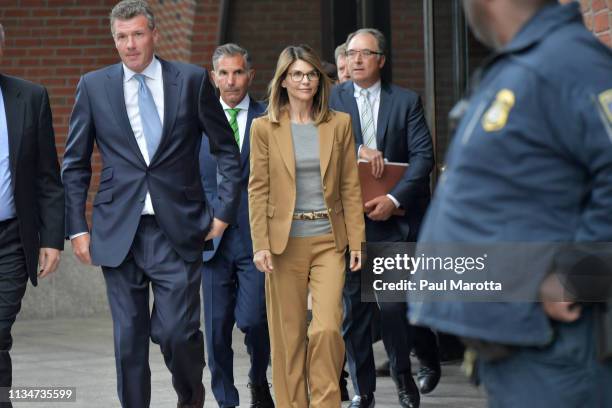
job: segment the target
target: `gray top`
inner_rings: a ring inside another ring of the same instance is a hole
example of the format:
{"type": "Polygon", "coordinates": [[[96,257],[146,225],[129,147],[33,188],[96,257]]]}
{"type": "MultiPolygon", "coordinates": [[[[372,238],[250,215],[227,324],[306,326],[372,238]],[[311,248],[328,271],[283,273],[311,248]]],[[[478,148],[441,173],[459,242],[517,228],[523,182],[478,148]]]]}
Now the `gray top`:
{"type": "MultiPolygon", "coordinates": [[[[291,123],[291,130],[294,149],[296,168],[296,197],[295,212],[326,211],[326,206],[323,195],[320,168],[320,156],[318,130],[314,124],[301,124],[291,123]]],[[[328,219],[318,219],[316,220],[293,220],[290,232],[290,237],[301,237],[323,235],[331,232],[331,227],[328,219]]]]}

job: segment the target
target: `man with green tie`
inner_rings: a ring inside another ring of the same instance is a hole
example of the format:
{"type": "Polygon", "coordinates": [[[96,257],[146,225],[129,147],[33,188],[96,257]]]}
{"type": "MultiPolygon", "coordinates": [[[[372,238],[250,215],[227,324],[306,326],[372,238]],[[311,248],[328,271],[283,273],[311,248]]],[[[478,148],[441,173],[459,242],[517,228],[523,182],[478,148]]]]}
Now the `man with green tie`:
{"type": "MultiPolygon", "coordinates": [[[[250,98],[247,92],[254,75],[248,51],[235,44],[225,44],[218,47],[213,54],[213,79],[219,91],[220,101],[240,150],[241,177],[240,182],[241,200],[236,224],[230,226],[221,237],[213,240],[214,249],[203,254],[202,283],[206,340],[213,393],[220,407],[239,407],[238,391],[234,385],[233,371],[232,330],[235,323],[245,334],[245,344],[250,357],[249,387],[251,392],[251,407],[274,407],[266,376],[270,353],[265,303],[265,276],[256,269],[252,261],[253,255],[249,224],[247,187],[249,177],[250,127],[251,121],[265,111],[265,105],[250,98]]],[[[217,168],[204,137],[200,153],[200,160],[203,184],[208,200],[216,210],[218,200],[218,188],[217,168]]]]}

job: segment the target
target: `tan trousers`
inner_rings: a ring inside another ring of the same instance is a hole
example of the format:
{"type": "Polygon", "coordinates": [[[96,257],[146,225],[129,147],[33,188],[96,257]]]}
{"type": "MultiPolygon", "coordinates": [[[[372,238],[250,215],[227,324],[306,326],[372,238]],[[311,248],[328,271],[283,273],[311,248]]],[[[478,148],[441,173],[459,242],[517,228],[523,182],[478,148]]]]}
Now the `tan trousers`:
{"type": "Polygon", "coordinates": [[[341,334],[342,314],[342,294],[345,265],[344,253],[336,252],[332,234],[322,236],[290,238],[284,254],[272,256],[274,271],[266,276],[266,304],[271,346],[273,387],[277,408],[339,408],[341,404],[339,388],[339,379],[344,353],[344,342],[341,334]],[[307,327],[307,298],[309,288],[312,298],[312,323],[307,327]]]}

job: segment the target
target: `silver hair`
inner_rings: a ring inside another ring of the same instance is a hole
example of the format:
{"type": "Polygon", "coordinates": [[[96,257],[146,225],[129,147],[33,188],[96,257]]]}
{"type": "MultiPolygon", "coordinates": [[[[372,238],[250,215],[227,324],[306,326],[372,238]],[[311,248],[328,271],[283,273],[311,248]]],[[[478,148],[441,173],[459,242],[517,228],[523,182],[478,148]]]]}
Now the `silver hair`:
{"type": "Polygon", "coordinates": [[[386,41],[385,37],[383,33],[377,29],[373,28],[362,28],[348,35],[346,42],[347,47],[350,42],[356,35],[361,34],[369,34],[373,36],[376,40],[378,45],[378,51],[385,55],[387,51],[386,48],[386,41]]]}
{"type": "Polygon", "coordinates": [[[347,43],[343,43],[336,47],[334,54],[336,64],[337,63],[339,56],[347,54],[346,53],[347,47],[347,43]]]}
{"type": "Polygon", "coordinates": [[[227,43],[217,47],[214,51],[212,58],[213,68],[216,72],[218,62],[222,56],[234,56],[239,55],[243,57],[245,61],[247,70],[251,70],[251,58],[247,50],[240,46],[234,43],[227,43]]]}
{"type": "Polygon", "coordinates": [[[151,30],[155,29],[155,18],[152,10],[146,0],[123,0],[114,6],[110,14],[111,33],[114,35],[114,27],[113,25],[115,20],[128,20],[141,15],[145,16],[148,21],[148,26],[151,30]]]}

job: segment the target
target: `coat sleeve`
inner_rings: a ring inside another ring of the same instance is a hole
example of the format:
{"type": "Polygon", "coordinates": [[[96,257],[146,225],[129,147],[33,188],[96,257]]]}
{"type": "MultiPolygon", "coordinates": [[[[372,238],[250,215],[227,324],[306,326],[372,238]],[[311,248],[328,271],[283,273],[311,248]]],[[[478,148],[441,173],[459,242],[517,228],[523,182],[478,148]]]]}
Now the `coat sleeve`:
{"type": "Polygon", "coordinates": [[[365,241],[365,225],[361,190],[358,173],[357,162],[354,150],[355,142],[350,118],[347,114],[343,132],[342,155],[342,162],[340,180],[340,192],[343,208],[346,227],[350,251],[356,251],[361,250],[361,243],[365,241]]]}
{"type": "Polygon", "coordinates": [[[39,229],[41,247],[63,249],[64,233],[64,189],[61,181],[55,142],[51,110],[47,91],[43,88],[41,96],[37,130],[38,142],[38,174],[37,178],[38,190],[38,208],[40,231],[39,229]]]}
{"type": "Polygon", "coordinates": [[[428,183],[429,175],[433,168],[434,164],[433,143],[426,121],[420,99],[417,96],[407,114],[405,130],[406,134],[401,136],[406,137],[409,154],[408,160],[410,165],[404,176],[392,190],[390,194],[399,201],[402,207],[409,211],[414,198],[422,196],[429,187],[428,183]]]}
{"type": "MultiPolygon", "coordinates": [[[[563,133],[566,143],[575,154],[578,161],[587,169],[589,182],[585,185],[586,190],[585,199],[582,210],[580,223],[576,231],[575,241],[595,241],[608,242],[612,241],[612,178],[612,119],[612,108],[603,105],[600,101],[597,94],[583,92],[573,100],[574,109],[578,110],[579,118],[576,122],[581,125],[581,129],[572,135],[568,132],[563,133]]],[[[566,124],[566,128],[570,128],[572,124],[566,124]]]]}
{"type": "Polygon", "coordinates": [[[249,217],[253,247],[253,252],[255,253],[261,250],[270,250],[270,245],[268,232],[267,211],[267,206],[269,195],[269,177],[269,135],[261,124],[262,119],[255,119],[251,125],[250,138],[250,171],[248,187],[249,207],[249,217]]]}
{"type": "Polygon", "coordinates": [[[229,223],[235,222],[239,205],[240,195],[240,161],[239,150],[228,122],[207,74],[204,74],[199,95],[199,118],[202,130],[208,137],[211,154],[216,157],[220,179],[217,188],[219,204],[216,210],[215,217],[229,223]]]}
{"type": "Polygon", "coordinates": [[[66,235],[70,236],[80,233],[89,231],[85,213],[86,209],[87,195],[92,173],[91,160],[95,136],[95,127],[88,94],[86,81],[83,76],[77,86],[75,103],[70,117],[68,134],[62,169],[62,179],[65,187],[66,211],[66,235]]]}
{"type": "Polygon", "coordinates": [[[199,153],[200,171],[200,175],[207,201],[214,208],[214,214],[218,214],[220,205],[217,193],[217,167],[216,162],[210,152],[210,148],[207,136],[202,142],[199,153]]]}

